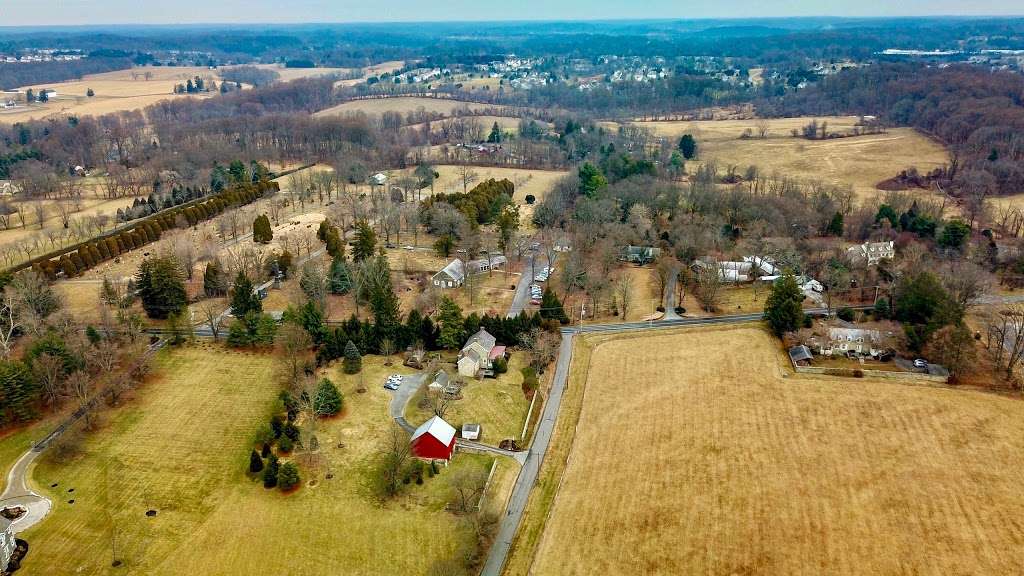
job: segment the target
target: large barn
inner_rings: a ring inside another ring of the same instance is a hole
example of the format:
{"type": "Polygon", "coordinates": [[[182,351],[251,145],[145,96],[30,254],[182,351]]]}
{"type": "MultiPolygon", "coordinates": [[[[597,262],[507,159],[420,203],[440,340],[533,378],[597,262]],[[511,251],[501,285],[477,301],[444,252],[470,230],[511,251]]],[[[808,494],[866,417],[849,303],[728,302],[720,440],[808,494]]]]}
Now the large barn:
{"type": "Polygon", "coordinates": [[[419,458],[427,460],[450,460],[456,441],[456,431],[454,427],[438,416],[434,416],[418,427],[413,434],[411,440],[411,450],[413,455],[419,458]]]}

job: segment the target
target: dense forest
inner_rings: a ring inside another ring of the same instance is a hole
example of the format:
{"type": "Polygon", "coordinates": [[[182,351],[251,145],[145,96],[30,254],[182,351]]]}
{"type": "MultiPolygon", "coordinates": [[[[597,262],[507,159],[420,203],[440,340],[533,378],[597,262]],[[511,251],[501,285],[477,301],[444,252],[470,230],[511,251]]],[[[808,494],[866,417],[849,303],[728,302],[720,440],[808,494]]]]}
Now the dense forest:
{"type": "Polygon", "coordinates": [[[0,63],[0,89],[14,89],[22,86],[55,83],[71,79],[77,79],[88,74],[94,74],[129,68],[132,64],[131,59],[119,57],[91,57],[78,60],[49,62],[0,63]]]}

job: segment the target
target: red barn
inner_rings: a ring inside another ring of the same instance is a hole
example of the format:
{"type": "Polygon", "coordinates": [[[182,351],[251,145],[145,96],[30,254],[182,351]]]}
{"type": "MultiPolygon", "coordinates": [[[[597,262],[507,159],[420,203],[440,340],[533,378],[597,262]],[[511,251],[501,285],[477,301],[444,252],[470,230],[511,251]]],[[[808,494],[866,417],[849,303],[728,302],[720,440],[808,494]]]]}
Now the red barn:
{"type": "Polygon", "coordinates": [[[415,457],[430,460],[450,460],[456,441],[455,435],[456,431],[452,426],[438,416],[434,416],[416,429],[411,438],[411,451],[415,457]]]}

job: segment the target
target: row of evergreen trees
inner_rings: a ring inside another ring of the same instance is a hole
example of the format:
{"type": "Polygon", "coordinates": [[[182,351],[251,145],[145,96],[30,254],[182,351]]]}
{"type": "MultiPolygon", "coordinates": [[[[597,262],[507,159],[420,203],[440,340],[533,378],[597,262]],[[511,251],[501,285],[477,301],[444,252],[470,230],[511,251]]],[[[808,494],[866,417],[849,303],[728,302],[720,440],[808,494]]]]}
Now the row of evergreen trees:
{"type": "Polygon", "coordinates": [[[52,280],[56,277],[58,271],[62,271],[66,277],[76,276],[102,262],[155,241],[159,239],[162,232],[176,227],[183,223],[192,226],[217,215],[229,208],[248,204],[263,196],[269,190],[276,190],[280,187],[276,182],[262,181],[256,183],[236,185],[204,201],[185,207],[179,207],[157,213],[136,224],[131,228],[103,238],[94,239],[69,250],[57,258],[39,260],[32,265],[34,269],[52,280]]]}
{"type": "Polygon", "coordinates": [[[492,178],[480,183],[467,193],[460,193],[448,194],[438,193],[431,196],[424,204],[424,213],[429,218],[429,209],[435,202],[447,202],[464,214],[468,221],[480,224],[489,224],[494,222],[504,207],[510,203],[514,192],[514,184],[508,179],[497,180],[492,178]]]}

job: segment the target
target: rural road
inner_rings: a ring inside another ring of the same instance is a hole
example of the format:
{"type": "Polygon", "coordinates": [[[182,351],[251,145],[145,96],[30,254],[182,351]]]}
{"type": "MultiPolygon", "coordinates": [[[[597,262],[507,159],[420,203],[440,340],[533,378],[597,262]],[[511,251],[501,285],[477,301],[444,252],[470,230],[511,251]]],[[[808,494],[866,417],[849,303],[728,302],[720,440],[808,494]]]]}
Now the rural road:
{"type": "Polygon", "coordinates": [[[535,275],[537,270],[543,267],[542,260],[539,254],[533,251],[526,261],[513,298],[507,317],[516,317],[525,307],[530,298],[529,291],[529,286],[533,284],[535,275]]]}
{"type": "Polygon", "coordinates": [[[0,509],[17,506],[27,509],[26,513],[12,522],[12,530],[15,534],[22,532],[42,520],[51,508],[52,504],[50,500],[33,491],[27,484],[28,471],[32,463],[41,452],[34,450],[29,450],[20,457],[9,472],[5,489],[0,496],[0,509]]]}
{"type": "MultiPolygon", "coordinates": [[[[540,469],[547,451],[557,418],[569,371],[574,335],[581,333],[620,332],[636,330],[663,329],[675,327],[743,323],[762,320],[762,313],[703,318],[681,318],[673,320],[666,319],[653,322],[636,322],[616,324],[597,324],[578,327],[566,327],[561,330],[562,340],[550,393],[544,405],[543,413],[525,462],[515,483],[505,514],[501,519],[497,536],[490,550],[481,576],[500,576],[506,562],[513,541],[521,523],[523,513],[532,489],[536,484],[540,469]]],[[[825,309],[817,308],[804,311],[815,314],[826,313],[825,309]]]]}
{"type": "Polygon", "coordinates": [[[666,285],[666,292],[664,305],[665,313],[663,320],[680,320],[682,317],[674,311],[677,305],[676,300],[676,289],[678,277],[678,270],[674,268],[669,276],[666,285]]]}

